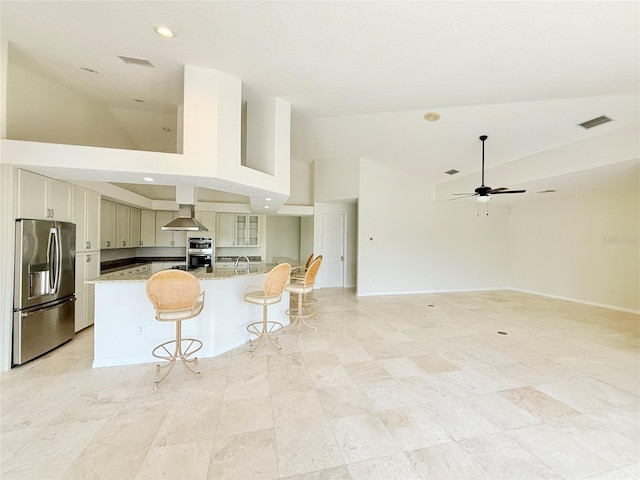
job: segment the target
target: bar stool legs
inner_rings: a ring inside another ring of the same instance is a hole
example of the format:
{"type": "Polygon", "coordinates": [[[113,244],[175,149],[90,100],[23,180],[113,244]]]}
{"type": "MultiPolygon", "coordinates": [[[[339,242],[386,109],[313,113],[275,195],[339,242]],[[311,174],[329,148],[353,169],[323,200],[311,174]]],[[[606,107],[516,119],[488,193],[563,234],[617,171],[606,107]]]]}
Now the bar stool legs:
{"type": "Polygon", "coordinates": [[[161,382],[165,380],[174,367],[177,360],[181,360],[184,366],[200,380],[200,372],[195,370],[190,364],[198,364],[198,357],[188,358],[202,348],[203,344],[200,340],[189,338],[182,338],[181,331],[181,320],[176,321],[176,339],[162,343],[153,349],[152,355],[157,358],[168,361],[164,365],[156,364],[156,371],[166,368],[167,369],[163,376],[158,380],[154,382],[154,392],[158,388],[161,382]],[[171,345],[175,346],[173,352],[168,349],[171,345]],[[183,350],[183,342],[187,345],[183,350]]]}
{"type": "Polygon", "coordinates": [[[317,315],[313,301],[315,300],[309,298],[312,292],[303,292],[304,289],[300,289],[296,291],[291,287],[290,292],[296,294],[296,304],[295,308],[291,308],[285,312],[290,317],[290,328],[297,324],[298,324],[298,334],[300,338],[302,335],[302,324],[317,331],[317,326],[308,322],[311,318],[315,318],[317,315]]]}
{"type": "Polygon", "coordinates": [[[249,339],[250,351],[250,357],[254,357],[252,356],[262,341],[266,338],[267,342],[279,351],[281,350],[281,347],[277,345],[278,338],[271,335],[280,328],[283,328],[283,324],[279,322],[267,320],[267,305],[263,305],[263,320],[260,322],[256,322],[252,323],[247,326],[247,332],[254,334],[257,338],[249,339]]]}

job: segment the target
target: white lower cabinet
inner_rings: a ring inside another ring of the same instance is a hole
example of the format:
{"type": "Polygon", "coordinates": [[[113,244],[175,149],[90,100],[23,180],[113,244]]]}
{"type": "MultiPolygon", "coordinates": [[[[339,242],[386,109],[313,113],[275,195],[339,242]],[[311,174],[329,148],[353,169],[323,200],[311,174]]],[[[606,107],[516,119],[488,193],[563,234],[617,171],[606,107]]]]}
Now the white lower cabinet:
{"type": "Polygon", "coordinates": [[[100,270],[100,253],[78,253],[76,256],[76,279],[75,286],[76,292],[75,315],[75,331],[77,332],[93,324],[94,322],[94,311],[95,285],[84,283],[89,280],[94,280],[99,276],[100,270]]]}

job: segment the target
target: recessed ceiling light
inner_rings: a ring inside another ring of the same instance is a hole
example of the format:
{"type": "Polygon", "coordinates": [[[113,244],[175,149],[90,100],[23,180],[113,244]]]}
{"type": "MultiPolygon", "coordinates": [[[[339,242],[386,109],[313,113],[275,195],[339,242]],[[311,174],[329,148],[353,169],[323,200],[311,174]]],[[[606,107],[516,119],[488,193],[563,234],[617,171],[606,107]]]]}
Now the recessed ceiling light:
{"type": "Polygon", "coordinates": [[[273,199],[270,197],[266,197],[265,199],[266,201],[270,201],[273,199]]]}
{"type": "Polygon", "coordinates": [[[267,205],[264,206],[265,209],[269,209],[270,207],[267,205]]]}
{"type": "Polygon", "coordinates": [[[97,70],[86,67],[80,67],[80,69],[86,72],[95,74],[100,73],[97,70]]]}
{"type": "Polygon", "coordinates": [[[162,131],[169,132],[172,130],[170,128],[165,126],[166,127],[161,128],[164,130],[162,131]]]}
{"type": "Polygon", "coordinates": [[[154,180],[153,178],[149,177],[144,177],[143,180],[147,182],[153,182],[154,180]]]}
{"type": "Polygon", "coordinates": [[[174,38],[178,35],[176,33],[172,31],[169,27],[163,25],[159,25],[154,27],[154,29],[158,35],[159,35],[166,38],[174,38]]]}
{"type": "Polygon", "coordinates": [[[432,122],[437,121],[440,119],[440,114],[436,112],[428,112],[423,115],[424,120],[432,122]]]}

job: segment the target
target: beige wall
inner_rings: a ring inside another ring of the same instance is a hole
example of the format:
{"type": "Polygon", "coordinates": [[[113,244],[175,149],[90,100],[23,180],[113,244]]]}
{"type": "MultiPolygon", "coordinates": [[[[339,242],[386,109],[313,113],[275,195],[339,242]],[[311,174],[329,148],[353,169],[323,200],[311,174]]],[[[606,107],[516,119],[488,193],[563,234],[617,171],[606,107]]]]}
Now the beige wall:
{"type": "Polygon", "coordinates": [[[508,286],[506,275],[508,269],[507,212],[497,201],[493,203],[487,216],[482,205],[478,216],[477,201],[435,203],[433,186],[421,179],[372,161],[361,159],[358,240],[359,247],[357,293],[363,295],[503,288],[508,286]]]}
{"type": "Polygon", "coordinates": [[[619,192],[594,192],[590,194],[516,204],[509,215],[510,285],[515,288],[552,296],[635,311],[640,311],[640,194],[636,189],[619,192]]]}
{"type": "Polygon", "coordinates": [[[20,140],[129,149],[136,149],[134,143],[108,108],[101,104],[77,92],[50,81],[15,64],[9,63],[7,75],[6,138],[20,140]]]}

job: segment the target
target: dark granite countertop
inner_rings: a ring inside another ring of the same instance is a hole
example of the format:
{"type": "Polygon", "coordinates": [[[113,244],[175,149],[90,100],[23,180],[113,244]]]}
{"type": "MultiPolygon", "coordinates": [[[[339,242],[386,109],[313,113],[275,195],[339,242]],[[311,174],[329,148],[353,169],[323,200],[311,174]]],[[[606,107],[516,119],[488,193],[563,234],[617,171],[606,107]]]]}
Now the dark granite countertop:
{"type": "Polygon", "coordinates": [[[101,262],[100,272],[103,274],[125,268],[129,268],[154,262],[186,262],[186,257],[174,256],[169,257],[135,257],[123,259],[101,262]]]}

